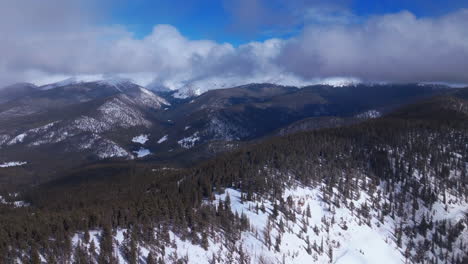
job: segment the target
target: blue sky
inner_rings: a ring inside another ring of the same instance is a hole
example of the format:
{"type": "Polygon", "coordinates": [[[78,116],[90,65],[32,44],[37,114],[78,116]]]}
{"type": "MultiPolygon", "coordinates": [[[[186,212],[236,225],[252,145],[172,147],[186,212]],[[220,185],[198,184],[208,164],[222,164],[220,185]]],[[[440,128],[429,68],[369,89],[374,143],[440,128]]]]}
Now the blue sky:
{"type": "MultiPolygon", "coordinates": [[[[124,25],[139,38],[148,35],[156,24],[169,24],[174,26],[186,36],[192,39],[210,39],[220,42],[228,42],[235,45],[255,40],[263,40],[274,37],[288,37],[301,30],[304,24],[299,22],[285,28],[274,23],[258,28],[254,24],[253,29],[237,28],[236,24],[239,19],[233,9],[237,1],[219,0],[194,0],[190,1],[178,0],[120,0],[110,9],[111,19],[105,22],[124,25]]],[[[468,6],[468,0],[378,0],[360,0],[312,1],[291,1],[298,2],[297,8],[320,6],[330,6],[344,10],[360,18],[399,12],[406,10],[419,17],[434,17],[443,15],[468,6]]],[[[279,0],[264,1],[258,0],[245,0],[259,3],[273,14],[280,14],[286,12],[295,12],[290,8],[285,8],[287,1],[279,0]]]]}

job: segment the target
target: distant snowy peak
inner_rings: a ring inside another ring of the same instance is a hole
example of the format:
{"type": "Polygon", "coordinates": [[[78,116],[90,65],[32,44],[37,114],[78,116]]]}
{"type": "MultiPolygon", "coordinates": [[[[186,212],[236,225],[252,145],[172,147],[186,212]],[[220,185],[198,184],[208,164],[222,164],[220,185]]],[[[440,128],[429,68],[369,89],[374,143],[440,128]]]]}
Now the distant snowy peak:
{"type": "Polygon", "coordinates": [[[48,90],[56,88],[61,87],[72,85],[82,84],[89,83],[94,83],[102,85],[112,86],[116,88],[120,88],[121,86],[125,86],[130,85],[139,86],[136,84],[134,84],[132,80],[127,78],[116,77],[108,78],[104,78],[100,76],[81,76],[79,77],[71,77],[57,82],[44,85],[39,88],[42,90],[48,90]]]}
{"type": "MultiPolygon", "coordinates": [[[[195,87],[191,86],[184,86],[176,91],[173,96],[176,98],[180,99],[184,99],[198,96],[202,94],[207,91],[203,90],[200,88],[195,87]]],[[[220,89],[219,87],[211,87],[211,89],[209,90],[220,89]]]]}
{"type": "Polygon", "coordinates": [[[160,108],[164,105],[168,106],[171,104],[151,91],[139,85],[134,83],[131,79],[118,77],[101,79],[95,77],[83,78],[72,77],[59,82],[54,83],[39,87],[43,90],[50,90],[56,88],[70,86],[70,89],[73,89],[73,86],[78,85],[79,87],[84,86],[88,86],[94,89],[105,88],[113,90],[116,93],[124,94],[137,104],[140,105],[156,109],[160,108]]]}
{"type": "Polygon", "coordinates": [[[40,89],[43,90],[48,90],[60,87],[82,83],[86,82],[88,81],[81,80],[75,77],[71,77],[58,82],[53,83],[41,86],[40,89]]]}
{"type": "Polygon", "coordinates": [[[122,78],[116,77],[117,78],[113,78],[105,79],[97,81],[97,83],[105,85],[116,86],[114,87],[129,85],[135,85],[131,79],[126,78],[122,78]]]}
{"type": "Polygon", "coordinates": [[[307,81],[292,75],[278,73],[277,75],[240,78],[214,78],[198,80],[180,84],[179,82],[178,87],[173,85],[168,89],[175,90],[174,97],[183,99],[198,96],[210,90],[222,89],[252,84],[256,84],[269,83],[269,84],[286,86],[303,87],[311,85],[327,85],[335,87],[354,86],[360,84],[360,80],[353,78],[338,77],[307,81]]]}
{"type": "Polygon", "coordinates": [[[329,78],[317,83],[319,84],[326,85],[334,87],[338,87],[355,86],[361,83],[358,79],[346,78],[329,78]]]}

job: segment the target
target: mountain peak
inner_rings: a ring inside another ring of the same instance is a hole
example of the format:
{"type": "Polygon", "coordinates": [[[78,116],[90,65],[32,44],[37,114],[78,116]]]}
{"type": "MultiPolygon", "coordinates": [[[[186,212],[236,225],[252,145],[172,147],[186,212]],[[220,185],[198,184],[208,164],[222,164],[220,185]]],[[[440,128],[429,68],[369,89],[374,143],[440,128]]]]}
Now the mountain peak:
{"type": "MultiPolygon", "coordinates": [[[[97,83],[107,85],[113,86],[117,86],[129,84],[134,84],[132,80],[128,78],[114,77],[112,78],[108,78],[97,81],[97,83]]],[[[136,83],[135,85],[137,85],[136,83]]]]}
{"type": "Polygon", "coordinates": [[[115,87],[128,84],[132,84],[136,85],[138,84],[134,84],[132,80],[128,78],[124,78],[116,76],[117,77],[108,77],[108,78],[100,76],[74,76],[57,82],[48,84],[41,86],[41,90],[47,90],[59,87],[62,87],[72,85],[87,83],[96,83],[102,85],[114,86],[115,87]]]}

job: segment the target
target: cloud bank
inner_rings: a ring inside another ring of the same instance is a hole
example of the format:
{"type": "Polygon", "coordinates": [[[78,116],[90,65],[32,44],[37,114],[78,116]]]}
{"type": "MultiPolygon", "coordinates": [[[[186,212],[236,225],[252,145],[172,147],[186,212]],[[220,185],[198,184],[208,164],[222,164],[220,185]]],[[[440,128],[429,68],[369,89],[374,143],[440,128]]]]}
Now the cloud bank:
{"type": "Polygon", "coordinates": [[[463,9],[440,17],[419,18],[406,11],[398,13],[354,20],[354,15],[344,12],[329,13],[324,9],[309,9],[303,13],[311,22],[296,35],[287,39],[271,39],[260,42],[252,42],[236,47],[228,43],[219,43],[209,40],[191,40],[182,35],[175,27],[168,25],[156,25],[151,33],[142,39],[137,38],[122,25],[106,25],[98,20],[96,12],[89,12],[90,9],[100,10],[85,1],[78,2],[54,0],[43,1],[20,0],[16,1],[1,1],[0,6],[0,29],[4,37],[0,43],[0,86],[22,81],[36,82],[40,84],[77,75],[118,75],[135,79],[138,83],[158,89],[177,89],[183,87],[206,90],[215,87],[225,87],[253,82],[271,82],[296,85],[318,82],[325,79],[350,78],[363,81],[468,83],[468,9],[463,9]]]}

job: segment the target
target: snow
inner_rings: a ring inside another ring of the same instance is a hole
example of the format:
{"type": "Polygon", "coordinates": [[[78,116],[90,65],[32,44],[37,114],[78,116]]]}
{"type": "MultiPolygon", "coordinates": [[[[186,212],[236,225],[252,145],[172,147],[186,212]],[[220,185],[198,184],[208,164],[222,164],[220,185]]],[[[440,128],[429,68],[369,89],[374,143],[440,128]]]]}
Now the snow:
{"type": "Polygon", "coordinates": [[[160,144],[166,141],[167,141],[168,137],[168,135],[164,135],[163,137],[159,139],[157,143],[160,144]]]}
{"type": "Polygon", "coordinates": [[[134,151],[135,154],[136,152],[137,157],[140,158],[150,155],[152,153],[147,149],[141,148],[137,151],[134,151]]]}
{"type": "Polygon", "coordinates": [[[143,114],[138,109],[134,108],[131,100],[128,96],[123,95],[109,100],[98,108],[101,113],[100,119],[99,121],[111,127],[117,126],[119,127],[128,128],[136,126],[141,126],[150,127],[151,122],[145,119],[143,114]]]}
{"type": "MultiPolygon", "coordinates": [[[[343,207],[334,209],[334,214],[329,209],[327,204],[322,201],[319,188],[301,187],[294,187],[286,190],[283,196],[285,200],[290,196],[293,202],[293,209],[296,213],[296,221],[291,221],[280,212],[270,234],[273,244],[279,231],[276,227],[279,219],[283,219],[285,228],[281,241],[280,252],[276,251],[272,248],[268,249],[265,245],[263,239],[263,234],[259,237],[257,233],[265,229],[270,218],[273,205],[269,200],[261,200],[267,210],[255,212],[255,202],[240,201],[241,193],[233,189],[226,189],[225,193],[217,196],[212,204],[216,205],[219,200],[225,200],[228,192],[231,200],[231,210],[240,214],[244,213],[249,219],[252,231],[243,233],[241,242],[250,256],[262,256],[275,262],[284,260],[288,263],[329,263],[330,259],[328,255],[330,246],[333,252],[333,263],[403,263],[403,259],[392,240],[391,226],[382,225],[378,227],[360,223],[355,215],[349,210],[343,207]],[[307,251],[307,236],[310,243],[319,245],[323,239],[325,253],[319,255],[313,249],[311,255],[307,251]],[[308,205],[312,216],[308,219],[303,212],[308,205]],[[328,233],[324,224],[323,219],[330,225],[328,233]],[[347,230],[340,227],[341,222],[346,222],[347,230]],[[318,226],[319,234],[315,233],[314,226],[318,226]],[[303,229],[304,223],[308,223],[307,231],[303,229]],[[332,215],[335,220],[336,224],[331,224],[332,215]]],[[[361,200],[353,201],[358,205],[366,200],[364,193],[361,200]]]]}
{"type": "Polygon", "coordinates": [[[168,106],[171,104],[170,103],[161,97],[158,96],[152,92],[142,87],[139,88],[139,93],[135,94],[133,98],[132,98],[138,105],[142,105],[155,109],[161,109],[163,105],[164,106],[168,106]]]}
{"type": "Polygon", "coordinates": [[[13,204],[13,206],[18,208],[19,207],[26,207],[30,206],[30,204],[24,201],[14,201],[13,204]]]}
{"type": "Polygon", "coordinates": [[[18,166],[22,166],[28,163],[26,162],[14,161],[12,162],[6,162],[2,164],[0,164],[0,168],[14,167],[18,166]]]}
{"type": "Polygon", "coordinates": [[[47,90],[60,87],[84,83],[88,83],[95,82],[101,84],[107,85],[114,86],[117,88],[118,85],[122,85],[126,83],[131,81],[130,79],[122,78],[118,77],[106,78],[102,75],[82,75],[78,76],[75,76],[53,83],[48,84],[41,87],[42,90],[47,90]]]}
{"type": "Polygon", "coordinates": [[[41,87],[42,90],[47,90],[59,87],[61,87],[69,85],[76,84],[82,82],[76,77],[71,77],[66,79],[65,79],[61,81],[49,84],[41,87]]]}
{"type": "MultiPolygon", "coordinates": [[[[52,127],[56,124],[60,122],[61,121],[54,121],[56,122],[49,123],[40,127],[34,128],[20,134],[8,142],[8,145],[12,145],[20,143],[23,143],[26,138],[32,136],[42,136],[48,139],[51,139],[52,137],[51,133],[48,133],[52,127]]],[[[45,139],[41,140],[36,141],[38,142],[34,142],[30,145],[40,145],[45,139]]]]}
{"type": "Polygon", "coordinates": [[[11,145],[21,143],[25,140],[23,139],[28,135],[25,133],[23,133],[18,135],[9,142],[8,141],[8,145],[11,145]]]}
{"type": "Polygon", "coordinates": [[[138,126],[149,127],[152,123],[144,118],[144,114],[133,106],[133,103],[127,96],[123,95],[110,99],[98,108],[99,113],[95,116],[88,116],[84,115],[74,120],[73,126],[78,130],[96,133],[100,133],[119,128],[129,128],[138,126]]]}
{"type": "Polygon", "coordinates": [[[196,132],[192,135],[192,136],[184,138],[178,141],[178,144],[182,147],[188,149],[194,147],[197,141],[200,141],[200,137],[197,135],[200,133],[196,132]]]}
{"type": "Polygon", "coordinates": [[[105,85],[113,86],[120,91],[121,91],[119,87],[120,86],[126,85],[128,84],[132,84],[132,80],[127,78],[115,77],[111,78],[108,78],[97,81],[98,84],[105,85]]]}
{"type": "Polygon", "coordinates": [[[16,193],[12,193],[14,194],[9,193],[8,195],[10,199],[9,200],[11,201],[8,201],[2,196],[0,196],[0,204],[9,205],[17,208],[22,207],[26,207],[30,206],[30,204],[24,201],[20,200],[14,200],[12,201],[10,200],[17,197],[19,195],[16,193]]]}
{"type": "Polygon", "coordinates": [[[334,77],[332,78],[328,78],[321,81],[320,84],[327,85],[334,87],[341,87],[352,86],[357,84],[360,83],[360,80],[353,78],[348,78],[334,77]]]}
{"type": "Polygon", "coordinates": [[[186,131],[187,130],[191,127],[189,126],[185,126],[184,130],[186,131]]]}
{"type": "Polygon", "coordinates": [[[127,157],[131,159],[134,157],[124,149],[113,142],[109,140],[104,140],[103,147],[99,147],[96,151],[99,158],[103,159],[108,158],[123,157],[127,157]]]}
{"type": "Polygon", "coordinates": [[[0,146],[1,146],[5,143],[10,139],[10,136],[8,135],[0,135],[0,146]]]}
{"type": "Polygon", "coordinates": [[[97,134],[93,134],[89,135],[83,135],[80,139],[81,144],[76,147],[81,150],[92,150],[100,159],[113,158],[124,158],[133,159],[133,155],[113,141],[108,139],[104,138],[97,134]]]}
{"type": "Polygon", "coordinates": [[[379,111],[375,110],[371,110],[364,112],[357,115],[355,116],[358,118],[366,119],[370,119],[377,118],[381,116],[381,113],[379,111]]]}
{"type": "Polygon", "coordinates": [[[171,81],[161,84],[171,90],[177,90],[173,95],[176,98],[184,99],[198,96],[210,90],[230,88],[248,84],[268,83],[272,84],[302,87],[316,83],[319,83],[323,80],[306,81],[291,74],[276,72],[274,73],[265,75],[261,74],[249,77],[243,76],[242,77],[236,76],[229,77],[223,76],[222,77],[216,76],[201,79],[191,80],[190,81],[186,80],[178,82],[171,81]]]}
{"type": "MultiPolygon", "coordinates": [[[[404,264],[405,260],[402,254],[404,250],[397,247],[393,233],[395,226],[394,220],[387,215],[382,221],[377,219],[377,210],[370,208],[371,219],[368,223],[345,205],[332,207],[322,199],[322,184],[315,187],[294,184],[286,188],[282,195],[288,215],[279,209],[277,217],[273,216],[273,205],[279,201],[267,196],[257,196],[251,201],[241,200],[242,194],[239,190],[228,188],[221,194],[216,194],[213,201],[204,201],[204,203],[216,206],[229,195],[231,211],[240,215],[245,214],[249,220],[250,228],[240,233],[239,238],[233,241],[225,240],[223,230],[213,231],[214,235],[209,237],[207,250],[169,230],[169,242],[163,242],[165,255],[158,255],[167,263],[174,263],[174,257],[186,259],[188,263],[204,263],[208,264],[214,255],[218,258],[218,263],[233,263],[239,256],[238,249],[241,248],[251,259],[250,263],[285,263],[298,264],[307,263],[370,264],[376,263],[389,264],[404,264]],[[280,235],[279,250],[275,249],[276,238],[280,235]],[[279,221],[283,221],[284,231],[280,231],[279,221]],[[267,246],[266,241],[267,236],[272,242],[272,246],[267,246]],[[310,208],[310,218],[306,212],[306,208],[310,208]],[[318,249],[323,242],[323,250],[318,249]]],[[[444,219],[449,219],[459,217],[463,218],[463,212],[468,205],[464,202],[460,204],[454,203],[445,211],[441,204],[435,206],[434,213],[444,219]]],[[[353,199],[348,199],[347,204],[351,201],[355,204],[356,209],[366,203],[370,205],[371,194],[363,191],[353,199]]],[[[120,263],[126,263],[117,246],[123,242],[126,229],[117,229],[115,236],[115,254],[119,256],[120,263]]],[[[153,247],[140,242],[139,247],[143,259],[151,252],[159,252],[153,247]]],[[[90,235],[96,246],[100,231],[91,231],[90,235]]],[[[82,240],[83,235],[79,233],[72,238],[74,246],[82,240]]],[[[339,194],[338,190],[333,188],[332,193],[339,194]]],[[[456,198],[449,196],[448,200],[456,198]]],[[[465,236],[466,229],[461,237],[465,236]]]]}
{"type": "Polygon", "coordinates": [[[142,145],[146,143],[149,139],[149,135],[145,134],[141,134],[141,135],[134,137],[133,136],[132,142],[142,144],[142,145]]]}

